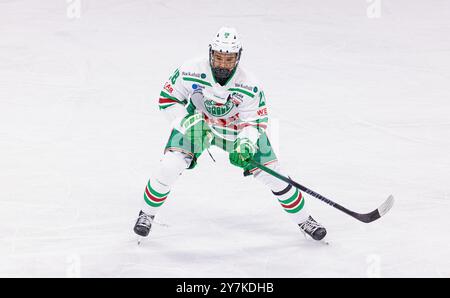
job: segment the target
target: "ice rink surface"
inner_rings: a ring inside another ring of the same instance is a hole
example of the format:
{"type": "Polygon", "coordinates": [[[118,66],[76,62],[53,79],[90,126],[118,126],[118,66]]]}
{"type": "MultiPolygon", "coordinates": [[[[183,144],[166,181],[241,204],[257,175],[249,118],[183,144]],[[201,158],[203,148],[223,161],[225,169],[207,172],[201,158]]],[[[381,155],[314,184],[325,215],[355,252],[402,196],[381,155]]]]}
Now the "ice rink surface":
{"type": "Polygon", "coordinates": [[[0,0],[0,277],[394,277],[450,277],[450,1],[375,0],[315,1],[214,1],[86,0],[62,1],[0,0]],[[295,180],[355,211],[366,212],[373,210],[392,193],[396,199],[394,207],[386,216],[371,224],[361,223],[313,198],[305,196],[312,215],[327,227],[329,246],[306,240],[265,187],[228,163],[228,156],[219,150],[212,149],[216,164],[206,153],[200,158],[198,168],[184,173],[158,216],[150,238],[138,248],[132,229],[148,178],[161,156],[170,129],[157,106],[159,91],[165,79],[186,59],[207,54],[209,40],[221,25],[235,26],[240,33],[245,45],[241,63],[255,73],[265,90],[271,121],[270,133],[281,162],[295,180]]]}

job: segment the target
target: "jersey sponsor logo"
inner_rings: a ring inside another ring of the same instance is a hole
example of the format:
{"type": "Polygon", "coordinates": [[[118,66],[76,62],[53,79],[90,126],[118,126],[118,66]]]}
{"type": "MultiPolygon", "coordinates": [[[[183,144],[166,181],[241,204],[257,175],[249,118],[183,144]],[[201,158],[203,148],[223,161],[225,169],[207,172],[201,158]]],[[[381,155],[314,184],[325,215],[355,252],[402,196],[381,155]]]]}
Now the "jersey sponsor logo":
{"type": "Polygon", "coordinates": [[[258,116],[266,116],[268,115],[267,108],[266,107],[259,109],[257,112],[258,116]]]}
{"type": "Polygon", "coordinates": [[[192,83],[193,94],[198,93],[203,95],[203,90],[205,87],[199,84],[194,83],[193,85],[192,83]]]}
{"type": "Polygon", "coordinates": [[[216,117],[221,117],[226,115],[232,110],[235,105],[235,104],[232,100],[228,100],[225,104],[218,104],[212,100],[206,100],[205,102],[204,100],[204,105],[207,111],[212,115],[216,117]]]}
{"type": "Polygon", "coordinates": [[[243,94],[242,94],[238,92],[233,92],[231,96],[234,98],[238,99],[242,101],[243,99],[243,94]]]}
{"type": "Polygon", "coordinates": [[[237,92],[233,92],[231,96],[231,99],[236,106],[242,103],[243,101],[243,95],[237,92]]]}
{"type": "Polygon", "coordinates": [[[192,77],[203,78],[202,76],[203,75],[199,73],[187,72],[183,71],[182,74],[184,76],[188,76],[192,77]]]}
{"type": "Polygon", "coordinates": [[[171,94],[173,93],[173,88],[169,82],[166,82],[164,86],[164,89],[167,91],[171,94]]]}
{"type": "Polygon", "coordinates": [[[257,90],[257,87],[254,87],[247,85],[239,83],[235,83],[235,87],[242,88],[247,90],[252,91],[256,93],[258,91],[254,91],[255,89],[257,90]]]}

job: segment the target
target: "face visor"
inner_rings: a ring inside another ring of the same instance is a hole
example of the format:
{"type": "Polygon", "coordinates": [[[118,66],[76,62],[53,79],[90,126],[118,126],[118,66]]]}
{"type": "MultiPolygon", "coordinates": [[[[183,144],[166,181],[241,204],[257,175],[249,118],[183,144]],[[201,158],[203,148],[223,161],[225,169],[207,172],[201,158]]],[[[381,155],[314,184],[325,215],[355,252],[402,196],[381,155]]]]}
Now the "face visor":
{"type": "Polygon", "coordinates": [[[240,56],[240,52],[238,53],[226,53],[210,49],[210,63],[213,75],[218,83],[223,86],[233,74],[238,64],[240,56]]]}

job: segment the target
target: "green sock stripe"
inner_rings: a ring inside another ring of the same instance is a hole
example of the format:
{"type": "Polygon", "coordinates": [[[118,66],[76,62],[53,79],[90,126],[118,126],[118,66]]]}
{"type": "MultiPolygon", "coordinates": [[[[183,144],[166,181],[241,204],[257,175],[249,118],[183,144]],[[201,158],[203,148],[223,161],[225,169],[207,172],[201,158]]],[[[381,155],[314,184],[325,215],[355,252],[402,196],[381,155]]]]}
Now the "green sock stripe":
{"type": "Polygon", "coordinates": [[[296,187],[296,190],[294,194],[289,198],[285,200],[282,200],[278,199],[279,202],[286,205],[292,203],[296,198],[297,200],[299,190],[296,187]]]}
{"type": "Polygon", "coordinates": [[[154,197],[162,198],[167,196],[170,192],[170,191],[164,194],[162,194],[156,191],[151,187],[150,181],[149,179],[147,186],[148,184],[148,188],[152,195],[156,196],[154,197]]]}
{"type": "Polygon", "coordinates": [[[160,207],[164,202],[164,201],[159,203],[155,203],[149,199],[145,193],[144,194],[144,199],[147,204],[152,207],[160,207]]]}
{"type": "Polygon", "coordinates": [[[298,212],[303,208],[305,200],[304,199],[303,197],[301,200],[301,202],[298,207],[297,207],[294,209],[289,210],[285,209],[286,212],[291,213],[296,213],[298,212]]]}

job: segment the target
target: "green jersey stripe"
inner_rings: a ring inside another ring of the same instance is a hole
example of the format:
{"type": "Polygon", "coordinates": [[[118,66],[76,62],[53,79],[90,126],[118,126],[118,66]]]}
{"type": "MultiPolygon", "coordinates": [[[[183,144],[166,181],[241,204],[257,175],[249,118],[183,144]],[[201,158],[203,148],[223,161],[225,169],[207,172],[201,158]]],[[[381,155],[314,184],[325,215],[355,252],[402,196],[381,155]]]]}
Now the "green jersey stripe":
{"type": "Polygon", "coordinates": [[[264,118],[252,120],[245,121],[245,123],[255,124],[268,123],[268,117],[264,117],[264,118]]]}
{"type": "Polygon", "coordinates": [[[159,107],[160,110],[163,110],[176,104],[174,102],[173,104],[169,104],[161,105],[159,107]]]}
{"type": "Polygon", "coordinates": [[[204,85],[211,87],[212,86],[211,83],[208,82],[200,79],[189,77],[183,77],[183,80],[186,81],[191,81],[203,84],[204,85]]]}
{"type": "Polygon", "coordinates": [[[239,92],[251,97],[252,99],[255,95],[254,94],[246,90],[239,88],[231,88],[227,89],[230,91],[234,91],[239,92]]]}
{"type": "Polygon", "coordinates": [[[184,102],[170,95],[163,91],[161,91],[160,94],[160,96],[164,96],[163,97],[171,99],[180,103],[182,103],[184,102]]]}

